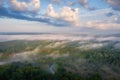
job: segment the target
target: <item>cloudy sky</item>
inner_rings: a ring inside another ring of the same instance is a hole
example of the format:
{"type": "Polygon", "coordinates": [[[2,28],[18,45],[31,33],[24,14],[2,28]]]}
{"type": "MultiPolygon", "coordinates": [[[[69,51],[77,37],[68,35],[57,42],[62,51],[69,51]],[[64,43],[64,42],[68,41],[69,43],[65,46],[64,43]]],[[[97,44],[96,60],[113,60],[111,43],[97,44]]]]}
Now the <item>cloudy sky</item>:
{"type": "Polygon", "coordinates": [[[120,6],[120,0],[0,0],[0,32],[48,32],[55,33],[53,32],[66,33],[84,33],[88,32],[97,33],[99,30],[99,33],[113,33],[120,32],[120,9],[119,4],[120,6]]]}

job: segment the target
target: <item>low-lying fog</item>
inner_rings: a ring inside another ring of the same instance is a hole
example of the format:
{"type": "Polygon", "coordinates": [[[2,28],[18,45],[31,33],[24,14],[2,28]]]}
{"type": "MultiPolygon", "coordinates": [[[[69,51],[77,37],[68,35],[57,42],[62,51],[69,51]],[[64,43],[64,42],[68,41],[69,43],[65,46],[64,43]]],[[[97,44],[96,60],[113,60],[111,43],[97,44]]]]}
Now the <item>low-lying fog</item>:
{"type": "MultiPolygon", "coordinates": [[[[0,35],[0,42],[2,42],[14,40],[54,40],[52,41],[57,40],[59,41],[55,42],[54,42],[46,45],[46,48],[52,48],[60,46],[63,47],[67,44],[65,43],[71,43],[75,41],[79,41],[76,43],[79,45],[75,46],[76,48],[85,50],[88,49],[94,49],[103,47],[108,45],[110,41],[111,42],[116,42],[118,43],[114,43],[113,47],[116,49],[120,49],[120,36],[116,35],[99,36],[93,35],[69,35],[63,34],[65,35],[59,34],[42,34],[40,35],[0,35]],[[62,40],[64,41],[61,41],[62,40]]],[[[27,61],[25,60],[31,61],[29,60],[34,58],[32,58],[31,58],[31,54],[33,57],[36,56],[32,54],[37,53],[36,51],[38,51],[37,49],[39,48],[36,46],[35,50],[31,51],[24,52],[20,53],[16,53],[16,54],[11,56],[9,60],[0,62],[0,66],[1,65],[12,62],[17,61],[27,61]]],[[[56,54],[58,51],[55,50],[54,52],[49,55],[46,55],[46,57],[50,57],[57,58],[61,56],[63,57],[67,57],[69,54],[70,53],[63,54],[65,55],[56,54]]],[[[2,56],[1,54],[0,56],[2,56]]]]}
{"type": "Polygon", "coordinates": [[[42,34],[38,35],[0,35],[0,42],[12,40],[68,40],[72,41],[79,40],[90,40],[105,41],[120,41],[120,36],[117,35],[119,34],[114,35],[110,35],[102,36],[98,35],[100,36],[92,35],[79,35],[81,34],[77,35],[73,35],[59,34],[42,34]]]}

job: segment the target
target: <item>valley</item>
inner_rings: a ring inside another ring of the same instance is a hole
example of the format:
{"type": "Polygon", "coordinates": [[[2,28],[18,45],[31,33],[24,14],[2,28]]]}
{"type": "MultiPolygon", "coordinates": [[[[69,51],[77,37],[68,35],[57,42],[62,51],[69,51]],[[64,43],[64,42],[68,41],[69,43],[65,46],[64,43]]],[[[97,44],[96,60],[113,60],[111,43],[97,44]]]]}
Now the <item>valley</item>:
{"type": "Polygon", "coordinates": [[[119,80],[120,78],[120,68],[119,70],[120,65],[119,60],[120,62],[120,50],[119,46],[120,42],[116,40],[105,40],[105,39],[100,41],[96,39],[88,40],[90,39],[82,40],[60,40],[24,40],[26,39],[20,40],[14,40],[4,41],[0,42],[0,77],[1,79],[6,76],[6,80],[16,80],[16,78],[20,78],[17,80],[22,80],[26,79],[33,80],[32,78],[34,78],[34,80],[119,80]],[[5,75],[8,74],[10,75],[5,75]]]}

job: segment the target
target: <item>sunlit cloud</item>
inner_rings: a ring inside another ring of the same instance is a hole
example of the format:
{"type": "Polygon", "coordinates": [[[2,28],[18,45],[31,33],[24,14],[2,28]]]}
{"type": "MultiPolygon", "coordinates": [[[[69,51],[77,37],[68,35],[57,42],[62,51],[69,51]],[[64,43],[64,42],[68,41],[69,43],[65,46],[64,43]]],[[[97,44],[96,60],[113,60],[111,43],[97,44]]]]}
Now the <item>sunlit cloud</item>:
{"type": "Polygon", "coordinates": [[[78,13],[79,13],[79,9],[77,8],[73,9],[69,7],[65,7],[67,6],[60,8],[60,12],[59,13],[55,12],[54,8],[52,4],[49,4],[47,9],[45,13],[46,16],[54,18],[68,22],[75,25],[78,25],[79,18],[78,13]]]}
{"type": "MultiPolygon", "coordinates": [[[[80,29],[82,28],[91,29],[105,30],[114,29],[119,30],[120,28],[120,12],[119,5],[120,1],[118,0],[102,0],[98,1],[86,0],[0,0],[0,19],[3,20],[5,20],[2,18],[8,18],[8,19],[12,18],[17,20],[15,21],[23,20],[23,22],[26,21],[31,21],[33,22],[46,24],[46,26],[59,27],[62,29],[63,27],[70,27],[68,28],[74,27],[72,28],[76,27],[80,29]],[[92,10],[91,9],[90,11],[91,7],[95,7],[97,9],[92,10]],[[102,6],[100,6],[96,4],[104,5],[102,6]],[[98,2],[102,1],[101,2],[101,3],[98,2]]],[[[4,24],[0,23],[3,25],[7,25],[8,24],[4,24]]],[[[40,24],[39,27],[41,27],[40,24]]],[[[15,26],[14,24],[13,26],[15,26]]],[[[28,24],[27,26],[29,26],[28,24]]],[[[67,28],[63,28],[65,29],[67,28]]],[[[38,24],[37,25],[38,27],[38,24]]]]}
{"type": "Polygon", "coordinates": [[[87,22],[86,26],[88,26],[90,28],[103,29],[103,30],[110,29],[120,29],[120,24],[116,23],[112,23],[102,22],[87,22]]]}
{"type": "Polygon", "coordinates": [[[45,15],[48,16],[52,17],[53,18],[58,18],[58,12],[57,14],[54,10],[54,8],[52,4],[49,4],[46,10],[45,15]]]}
{"type": "Polygon", "coordinates": [[[8,0],[8,4],[11,10],[21,12],[34,12],[32,13],[39,11],[40,7],[40,1],[38,0],[36,0],[24,1],[12,0],[8,0]]]}

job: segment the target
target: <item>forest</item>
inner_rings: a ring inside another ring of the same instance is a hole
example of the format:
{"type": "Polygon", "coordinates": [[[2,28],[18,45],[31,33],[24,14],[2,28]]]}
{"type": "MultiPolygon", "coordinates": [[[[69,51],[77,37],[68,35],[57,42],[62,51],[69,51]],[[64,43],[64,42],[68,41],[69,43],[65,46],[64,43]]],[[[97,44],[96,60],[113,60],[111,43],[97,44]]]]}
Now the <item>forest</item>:
{"type": "Polygon", "coordinates": [[[0,42],[0,79],[3,80],[119,80],[120,78],[120,68],[119,70],[120,65],[119,60],[120,62],[120,49],[116,45],[120,43],[120,42],[116,41],[100,41],[80,41],[56,40],[12,40],[14,41],[10,41],[0,42]]]}

